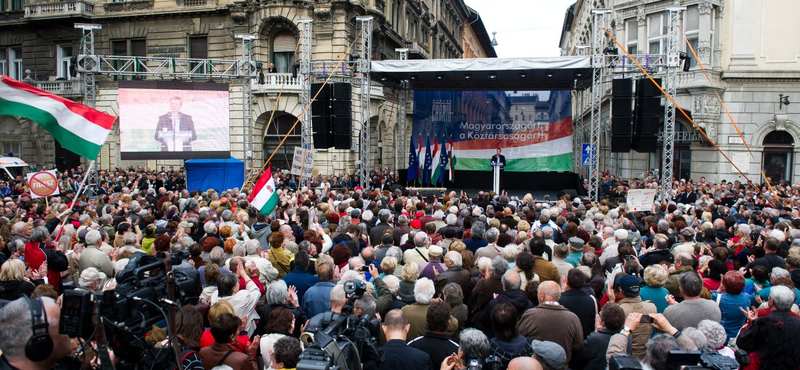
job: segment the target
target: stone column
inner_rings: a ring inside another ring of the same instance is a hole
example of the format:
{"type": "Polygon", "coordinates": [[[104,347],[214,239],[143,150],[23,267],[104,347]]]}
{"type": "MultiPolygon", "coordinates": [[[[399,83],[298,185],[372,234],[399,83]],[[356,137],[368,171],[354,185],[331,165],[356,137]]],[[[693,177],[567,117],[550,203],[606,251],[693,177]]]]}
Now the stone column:
{"type": "Polygon", "coordinates": [[[705,68],[712,68],[711,59],[711,36],[712,10],[713,6],[710,0],[704,0],[699,5],[699,27],[698,44],[696,52],[700,61],[705,68]]]}
{"type": "Polygon", "coordinates": [[[649,47],[647,41],[647,26],[646,15],[645,10],[643,4],[637,7],[638,38],[637,45],[637,54],[644,54],[649,53],[649,47]]]}

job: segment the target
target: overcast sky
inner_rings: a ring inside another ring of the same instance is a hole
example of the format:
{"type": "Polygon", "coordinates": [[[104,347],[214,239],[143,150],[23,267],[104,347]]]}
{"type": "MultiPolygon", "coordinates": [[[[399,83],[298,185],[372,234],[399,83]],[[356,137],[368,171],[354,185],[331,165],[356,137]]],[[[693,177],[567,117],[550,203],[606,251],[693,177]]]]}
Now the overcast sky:
{"type": "Polygon", "coordinates": [[[566,10],[576,0],[465,0],[466,4],[474,9],[479,13],[488,33],[497,32],[496,37],[498,45],[495,49],[499,57],[503,58],[524,57],[536,57],[559,56],[558,44],[566,10]]]}

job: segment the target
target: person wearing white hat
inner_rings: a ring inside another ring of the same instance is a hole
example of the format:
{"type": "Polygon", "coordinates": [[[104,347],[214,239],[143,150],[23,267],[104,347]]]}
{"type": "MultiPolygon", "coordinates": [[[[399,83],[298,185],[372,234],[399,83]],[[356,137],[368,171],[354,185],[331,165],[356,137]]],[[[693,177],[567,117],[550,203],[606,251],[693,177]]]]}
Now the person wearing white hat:
{"type": "Polygon", "coordinates": [[[439,246],[431,245],[428,250],[429,261],[419,264],[420,277],[426,277],[434,281],[437,275],[448,269],[443,262],[442,264],[442,259],[443,249],[439,246]]]}

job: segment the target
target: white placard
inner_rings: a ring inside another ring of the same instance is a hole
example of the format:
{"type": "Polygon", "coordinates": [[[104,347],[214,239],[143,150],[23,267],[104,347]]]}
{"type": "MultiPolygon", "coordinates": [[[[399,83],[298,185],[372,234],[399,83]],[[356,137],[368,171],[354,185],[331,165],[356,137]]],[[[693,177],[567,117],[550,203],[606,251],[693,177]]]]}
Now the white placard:
{"type": "Polygon", "coordinates": [[[295,147],[294,155],[291,170],[291,174],[300,176],[302,170],[302,175],[307,178],[311,178],[314,164],[314,152],[311,150],[307,150],[300,147],[295,147]]]}
{"type": "Polygon", "coordinates": [[[630,189],[627,193],[627,204],[635,211],[651,211],[655,196],[657,195],[657,189],[630,189]]]}

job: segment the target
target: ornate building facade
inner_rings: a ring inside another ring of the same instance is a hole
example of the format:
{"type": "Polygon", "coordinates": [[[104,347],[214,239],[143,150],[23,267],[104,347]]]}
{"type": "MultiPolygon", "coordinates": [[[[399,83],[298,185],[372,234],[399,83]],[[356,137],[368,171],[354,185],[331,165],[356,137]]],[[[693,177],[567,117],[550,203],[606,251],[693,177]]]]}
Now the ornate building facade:
{"type": "MultiPolygon", "coordinates": [[[[560,44],[563,55],[589,55],[592,42],[592,7],[611,9],[611,22],[607,26],[617,40],[632,54],[665,54],[668,30],[667,8],[677,6],[686,8],[680,13],[678,49],[692,56],[684,38],[692,45],[708,74],[708,80],[695,60],[691,60],[688,71],[679,70],[675,100],[742,171],[751,181],[762,183],[761,170],[773,181],[787,180],[794,182],[800,180],[799,153],[796,144],[800,139],[800,106],[779,104],[780,96],[797,96],[800,82],[800,44],[789,41],[800,35],[800,27],[786,18],[800,10],[800,3],[786,0],[679,0],[657,1],[625,0],[578,0],[567,12],[560,44]],[[714,92],[718,92],[752,151],[750,155],[714,92]]],[[[698,179],[703,176],[712,181],[744,179],[683,115],[678,112],[676,122],[676,138],[673,173],[676,178],[698,179]]],[[[661,139],[657,153],[610,153],[610,121],[611,78],[623,76],[605,74],[600,157],[601,171],[609,170],[614,175],[626,177],[641,177],[661,166],[661,139]]],[[[588,142],[590,92],[575,92],[575,115],[583,114],[583,142],[588,142]]],[[[609,37],[604,37],[603,47],[616,46],[609,37]]],[[[663,70],[654,70],[654,77],[663,76],[663,70]]]]}
{"type": "MultiPolygon", "coordinates": [[[[70,75],[71,57],[80,54],[82,32],[73,23],[96,23],[103,27],[94,33],[95,54],[152,57],[239,60],[242,54],[241,42],[234,37],[240,34],[256,35],[251,48],[255,62],[274,63],[277,73],[268,74],[263,82],[252,81],[253,164],[259,168],[288,132],[289,137],[273,158],[273,165],[282,168],[290,164],[294,147],[300,144],[300,125],[292,127],[303,111],[300,80],[291,71],[300,57],[301,32],[297,21],[308,19],[313,21],[312,62],[349,60],[360,53],[358,40],[361,32],[356,16],[373,16],[373,42],[369,51],[373,60],[398,59],[396,48],[409,48],[409,59],[460,58],[464,53],[464,30],[475,33],[468,20],[474,13],[460,0],[273,0],[251,1],[213,0],[73,0],[61,1],[13,0],[0,2],[0,73],[79,102],[83,101],[83,78],[70,75]]],[[[370,91],[372,150],[370,167],[404,168],[406,163],[397,150],[408,138],[398,138],[399,125],[409,122],[414,107],[408,103],[405,117],[398,117],[398,89],[373,81],[370,91]]],[[[13,117],[0,117],[0,151],[13,153],[32,163],[47,166],[68,160],[68,153],[57,149],[51,137],[26,120],[13,117]]],[[[245,127],[243,123],[242,80],[230,80],[230,135],[232,156],[244,160],[245,127]]],[[[328,174],[351,173],[359,156],[356,150],[316,150],[315,172],[328,174]]],[[[119,128],[117,123],[99,156],[99,168],[105,169],[136,164],[154,167],[164,164],[181,165],[182,161],[123,161],[119,154],[119,128]]],[[[118,116],[118,76],[98,75],[96,108],[118,116]]],[[[357,82],[353,85],[353,140],[357,139],[362,128],[358,102],[361,92],[357,82]]]]}

